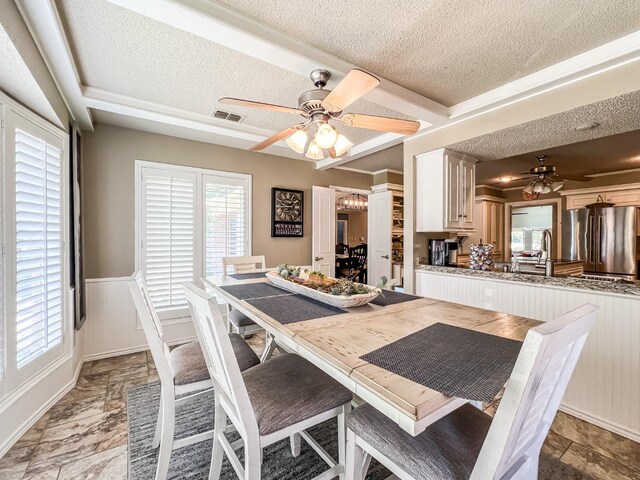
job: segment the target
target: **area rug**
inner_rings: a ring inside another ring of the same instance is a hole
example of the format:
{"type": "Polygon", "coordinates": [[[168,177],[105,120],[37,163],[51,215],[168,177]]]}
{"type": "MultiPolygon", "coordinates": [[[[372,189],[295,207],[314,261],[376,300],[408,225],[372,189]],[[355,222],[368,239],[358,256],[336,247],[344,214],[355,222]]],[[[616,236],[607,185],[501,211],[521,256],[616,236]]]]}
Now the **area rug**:
{"type": "MultiPolygon", "coordinates": [[[[129,460],[128,471],[130,480],[154,480],[158,451],[151,448],[156,422],[160,396],[160,383],[153,383],[128,390],[128,448],[129,460]]],[[[303,440],[301,453],[297,458],[291,455],[288,438],[271,446],[265,450],[262,468],[262,480],[300,480],[311,479],[326,469],[326,464],[303,440]]],[[[187,479],[203,480],[208,478],[212,441],[208,441],[175,450],[172,455],[168,477],[169,480],[187,479]]],[[[176,438],[181,438],[212,429],[214,420],[213,393],[177,408],[176,438]]],[[[589,478],[577,471],[548,455],[542,454],[539,475],[539,479],[564,479],[585,480],[589,478]]],[[[337,439],[335,419],[308,430],[312,435],[332,456],[337,457],[337,439]]],[[[366,480],[383,480],[391,474],[386,469],[373,460],[366,480]]],[[[237,476],[225,457],[221,479],[226,480],[236,480],[237,476]]],[[[230,440],[234,440],[238,437],[230,435],[230,440]]],[[[238,457],[243,460],[241,449],[238,457]]]]}
{"type": "MultiPolygon", "coordinates": [[[[160,395],[160,384],[156,383],[130,389],[128,394],[129,462],[129,480],[150,480],[154,478],[157,461],[157,450],[150,448],[155,428],[160,395]]],[[[303,439],[300,456],[295,457],[291,454],[289,440],[287,439],[265,448],[262,470],[262,479],[277,480],[298,480],[311,479],[329,467],[303,439]]],[[[168,479],[207,479],[211,454],[212,440],[174,450],[171,460],[168,479]]],[[[212,429],[214,420],[214,405],[213,394],[211,394],[177,408],[176,438],[181,438],[212,429]]],[[[308,431],[333,457],[337,459],[337,434],[336,423],[333,419],[308,431]]],[[[382,480],[391,474],[376,463],[370,470],[366,480],[382,480]]],[[[225,457],[221,478],[225,480],[234,480],[238,478],[225,457]]],[[[228,437],[232,441],[238,438],[236,433],[228,437]]],[[[242,449],[237,454],[243,462],[242,449]]]]}

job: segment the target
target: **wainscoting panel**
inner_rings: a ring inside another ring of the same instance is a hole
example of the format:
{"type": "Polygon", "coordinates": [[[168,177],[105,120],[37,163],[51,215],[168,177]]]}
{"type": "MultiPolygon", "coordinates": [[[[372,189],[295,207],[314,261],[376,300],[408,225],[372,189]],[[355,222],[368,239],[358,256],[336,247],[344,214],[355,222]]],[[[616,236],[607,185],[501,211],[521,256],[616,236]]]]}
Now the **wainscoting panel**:
{"type": "Polygon", "coordinates": [[[599,306],[598,319],[589,336],[564,398],[561,409],[639,442],[640,440],[640,298],[636,297],[581,290],[520,283],[420,271],[416,275],[416,294],[423,296],[508,313],[544,321],[550,320],[589,301],[599,306]]]}
{"type": "MultiPolygon", "coordinates": [[[[144,333],[137,321],[137,315],[127,282],[129,277],[114,278],[92,279],[86,281],[87,309],[87,317],[85,325],[85,360],[91,360],[148,349],[144,333]]],[[[165,336],[170,343],[195,339],[195,331],[190,318],[176,320],[167,321],[164,327],[165,336]]]]}

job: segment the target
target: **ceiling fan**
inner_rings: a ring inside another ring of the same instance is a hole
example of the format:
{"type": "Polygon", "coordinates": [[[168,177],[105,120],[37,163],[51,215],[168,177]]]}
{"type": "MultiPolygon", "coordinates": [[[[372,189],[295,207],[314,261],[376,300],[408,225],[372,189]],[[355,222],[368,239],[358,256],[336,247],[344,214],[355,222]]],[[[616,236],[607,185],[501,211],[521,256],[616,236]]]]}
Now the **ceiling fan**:
{"type": "Polygon", "coordinates": [[[538,160],[538,165],[532,168],[527,172],[522,172],[533,178],[531,182],[523,188],[523,199],[528,200],[537,199],[540,194],[546,194],[558,191],[564,187],[564,181],[578,181],[583,182],[589,180],[583,176],[567,175],[560,175],[557,171],[554,165],[545,164],[548,155],[539,155],[535,158],[538,160]]]}
{"type": "Polygon", "coordinates": [[[280,131],[251,148],[252,151],[261,150],[285,138],[288,146],[294,151],[314,160],[319,160],[325,158],[324,149],[333,158],[343,157],[353,145],[330,121],[338,121],[348,126],[407,135],[413,135],[420,126],[420,122],[414,121],[354,113],[343,113],[345,108],[379,85],[379,79],[359,69],[351,70],[333,91],[324,89],[331,76],[329,71],[322,69],[314,69],[309,76],[316,88],[303,93],[299,98],[297,108],[227,97],[221,98],[220,103],[263,109],[301,115],[304,121],[280,131]],[[307,146],[310,134],[315,129],[315,134],[307,146]]]}

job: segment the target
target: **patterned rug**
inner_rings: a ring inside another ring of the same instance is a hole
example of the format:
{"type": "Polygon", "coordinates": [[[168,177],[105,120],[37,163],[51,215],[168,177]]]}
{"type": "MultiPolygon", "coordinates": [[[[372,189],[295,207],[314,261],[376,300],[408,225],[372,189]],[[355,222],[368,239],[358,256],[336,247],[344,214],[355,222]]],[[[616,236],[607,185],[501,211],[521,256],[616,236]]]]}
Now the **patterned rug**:
{"type": "MultiPolygon", "coordinates": [[[[151,448],[156,422],[160,396],[160,383],[155,383],[128,390],[128,428],[129,480],[154,480],[158,451],[151,448]]],[[[265,449],[262,470],[262,479],[275,480],[300,480],[311,479],[326,469],[327,465],[303,439],[301,453],[297,458],[291,455],[288,438],[265,449]]],[[[208,441],[175,450],[172,454],[168,480],[186,479],[203,480],[208,478],[212,441],[208,441]]],[[[213,393],[192,402],[188,402],[177,409],[176,438],[181,438],[212,429],[214,420],[213,393]]],[[[584,475],[550,456],[542,454],[539,479],[588,479],[584,475]]],[[[337,456],[337,433],[334,419],[308,431],[335,459],[337,456]]],[[[391,474],[386,469],[373,460],[366,480],[382,480],[391,474]]],[[[237,476],[225,457],[221,478],[225,480],[236,480],[237,476]]],[[[229,436],[230,441],[237,439],[237,433],[229,436]]],[[[237,455],[243,460],[242,449],[237,455]]]]}

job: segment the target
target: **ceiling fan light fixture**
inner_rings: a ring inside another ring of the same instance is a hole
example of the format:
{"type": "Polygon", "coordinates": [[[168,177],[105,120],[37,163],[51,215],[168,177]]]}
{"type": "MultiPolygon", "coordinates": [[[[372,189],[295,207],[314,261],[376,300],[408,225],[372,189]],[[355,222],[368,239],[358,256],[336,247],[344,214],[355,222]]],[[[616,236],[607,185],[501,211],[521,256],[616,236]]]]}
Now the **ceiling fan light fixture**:
{"type": "Polygon", "coordinates": [[[304,153],[305,148],[308,138],[308,133],[304,130],[299,130],[286,139],[286,144],[295,152],[300,154],[304,153]]]}
{"type": "Polygon", "coordinates": [[[525,186],[523,190],[527,193],[530,194],[534,192],[533,184],[527,184],[529,185],[525,186]]]}
{"type": "Polygon", "coordinates": [[[533,186],[533,192],[538,193],[542,193],[544,186],[544,185],[542,182],[536,181],[533,186]]]}
{"type": "Polygon", "coordinates": [[[341,157],[345,155],[350,149],[354,144],[348,140],[343,134],[339,134],[335,143],[334,148],[336,153],[336,157],[341,157]]]}
{"type": "Polygon", "coordinates": [[[551,184],[551,188],[553,192],[557,192],[563,188],[564,187],[564,183],[562,182],[554,182],[551,184]]]}
{"type": "Polygon", "coordinates": [[[551,193],[552,191],[551,185],[544,183],[543,182],[541,192],[539,193],[546,194],[551,193]]]}
{"type": "Polygon", "coordinates": [[[320,160],[324,158],[324,155],[322,150],[315,140],[314,140],[312,141],[311,141],[307,149],[305,156],[310,159],[315,160],[320,160]]]}
{"type": "Polygon", "coordinates": [[[319,125],[314,139],[316,143],[320,148],[324,149],[328,149],[334,147],[338,138],[338,133],[336,129],[331,125],[327,123],[322,123],[324,124],[319,125]]]}

